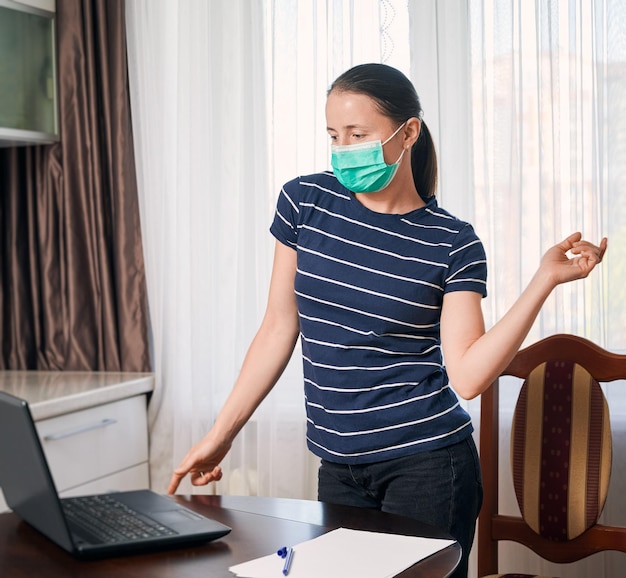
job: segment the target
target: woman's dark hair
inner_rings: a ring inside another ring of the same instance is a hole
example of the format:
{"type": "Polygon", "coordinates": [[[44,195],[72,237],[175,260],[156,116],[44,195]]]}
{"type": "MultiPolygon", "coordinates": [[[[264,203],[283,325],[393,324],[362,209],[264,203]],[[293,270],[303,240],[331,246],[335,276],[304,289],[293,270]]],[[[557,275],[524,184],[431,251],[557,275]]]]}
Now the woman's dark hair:
{"type": "Polygon", "coordinates": [[[411,167],[416,188],[421,197],[426,200],[435,194],[437,183],[437,159],[435,147],[429,130],[422,118],[423,112],[419,98],[411,81],[400,71],[387,65],[376,63],[358,65],[341,74],[333,83],[327,93],[335,91],[344,91],[365,94],[374,100],[382,113],[400,124],[413,117],[419,118],[421,125],[420,135],[411,150],[411,167]]]}

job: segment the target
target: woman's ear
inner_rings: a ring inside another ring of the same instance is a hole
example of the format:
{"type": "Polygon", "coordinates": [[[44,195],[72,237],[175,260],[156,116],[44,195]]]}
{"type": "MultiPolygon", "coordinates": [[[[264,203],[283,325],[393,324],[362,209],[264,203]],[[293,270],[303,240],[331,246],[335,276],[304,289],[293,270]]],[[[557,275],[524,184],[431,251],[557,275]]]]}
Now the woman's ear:
{"type": "Polygon", "coordinates": [[[421,129],[421,123],[419,119],[414,116],[406,121],[404,129],[404,138],[403,147],[406,149],[410,149],[417,140],[419,136],[421,129]]]}

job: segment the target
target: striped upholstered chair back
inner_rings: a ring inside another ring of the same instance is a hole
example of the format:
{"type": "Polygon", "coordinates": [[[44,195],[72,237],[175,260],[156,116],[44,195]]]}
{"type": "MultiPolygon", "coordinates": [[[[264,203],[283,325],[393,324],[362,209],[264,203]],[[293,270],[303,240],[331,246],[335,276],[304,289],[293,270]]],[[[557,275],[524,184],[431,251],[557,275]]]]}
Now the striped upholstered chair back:
{"type": "Polygon", "coordinates": [[[498,542],[504,540],[520,542],[548,561],[567,564],[603,550],[618,550],[626,553],[626,528],[598,524],[608,491],[611,470],[612,452],[609,408],[599,383],[626,378],[626,356],[611,353],[582,338],[568,335],[554,335],[521,350],[502,374],[515,376],[524,380],[517,402],[511,426],[510,452],[513,486],[522,517],[504,516],[498,513],[498,476],[499,420],[498,403],[501,384],[497,381],[481,398],[480,447],[485,499],[479,520],[478,541],[478,576],[523,576],[519,574],[498,574],[498,542]]]}

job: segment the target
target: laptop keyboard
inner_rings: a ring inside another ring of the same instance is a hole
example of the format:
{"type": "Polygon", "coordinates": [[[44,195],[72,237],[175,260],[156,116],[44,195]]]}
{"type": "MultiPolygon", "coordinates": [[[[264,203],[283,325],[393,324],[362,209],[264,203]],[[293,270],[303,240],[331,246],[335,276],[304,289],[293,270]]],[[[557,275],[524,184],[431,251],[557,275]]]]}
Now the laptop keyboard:
{"type": "Polygon", "coordinates": [[[65,498],[62,503],[68,522],[72,523],[95,537],[103,543],[110,543],[139,540],[147,538],[176,535],[175,531],[148,517],[137,512],[109,495],[90,496],[73,498],[65,498]]]}

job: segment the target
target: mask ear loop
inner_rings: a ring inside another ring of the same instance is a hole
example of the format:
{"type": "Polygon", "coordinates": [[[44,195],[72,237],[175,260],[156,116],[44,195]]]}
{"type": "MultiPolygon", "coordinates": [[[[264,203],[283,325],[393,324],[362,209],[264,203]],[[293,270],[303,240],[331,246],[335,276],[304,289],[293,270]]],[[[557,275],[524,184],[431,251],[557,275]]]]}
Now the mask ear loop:
{"type": "MultiPolygon", "coordinates": [[[[390,137],[381,144],[381,147],[385,145],[388,142],[395,136],[397,135],[400,130],[404,127],[407,121],[403,122],[390,137]]],[[[405,148],[404,147],[399,157],[395,163],[392,164],[396,165],[399,164],[404,154],[407,149],[405,148]]]]}
{"type": "Polygon", "coordinates": [[[397,160],[394,164],[396,165],[399,164],[403,157],[407,149],[405,148],[404,147],[400,155],[397,160]]]}
{"type": "Polygon", "coordinates": [[[407,121],[405,121],[405,122],[401,124],[391,136],[383,142],[381,146],[383,146],[388,142],[394,137],[398,134],[398,133],[405,125],[407,121]]]}

